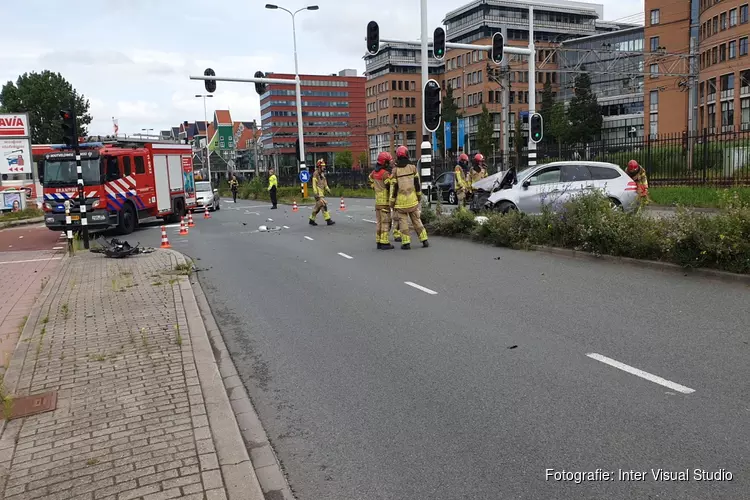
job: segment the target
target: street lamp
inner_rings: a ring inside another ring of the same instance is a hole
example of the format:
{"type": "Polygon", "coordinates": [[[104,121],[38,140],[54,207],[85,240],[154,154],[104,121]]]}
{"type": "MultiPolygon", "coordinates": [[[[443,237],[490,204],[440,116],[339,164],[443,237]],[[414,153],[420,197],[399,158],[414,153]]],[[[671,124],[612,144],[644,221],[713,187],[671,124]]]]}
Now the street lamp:
{"type": "Polygon", "coordinates": [[[290,14],[292,18],[294,53],[296,102],[298,127],[298,132],[300,147],[299,171],[305,168],[306,155],[304,145],[303,122],[301,96],[301,87],[298,66],[298,62],[296,38],[296,30],[295,17],[297,13],[307,10],[314,11],[319,10],[318,5],[313,5],[305,7],[293,12],[283,7],[273,4],[266,4],[265,8],[271,10],[282,10],[290,14]]]}
{"type": "Polygon", "coordinates": [[[151,132],[155,129],[151,128],[141,128],[142,132],[146,132],[146,134],[141,134],[141,136],[145,135],[147,136],[152,135],[148,133],[151,132]]]}
{"type": "Polygon", "coordinates": [[[211,98],[214,96],[211,94],[196,94],[195,97],[198,98],[203,98],[204,106],[205,133],[206,135],[206,158],[208,181],[211,182],[212,180],[211,176],[210,153],[209,147],[208,128],[207,112],[206,101],[207,98],[211,98]]]}

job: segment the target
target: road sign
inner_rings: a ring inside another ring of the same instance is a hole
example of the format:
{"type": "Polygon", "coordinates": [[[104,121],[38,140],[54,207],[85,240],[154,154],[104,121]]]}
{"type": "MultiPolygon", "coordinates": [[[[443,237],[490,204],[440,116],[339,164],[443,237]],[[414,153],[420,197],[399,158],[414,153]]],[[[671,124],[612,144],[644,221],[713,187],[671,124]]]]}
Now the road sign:
{"type": "Polygon", "coordinates": [[[301,170],[299,174],[299,178],[302,183],[308,183],[310,179],[310,175],[309,171],[305,170],[301,170]]]}

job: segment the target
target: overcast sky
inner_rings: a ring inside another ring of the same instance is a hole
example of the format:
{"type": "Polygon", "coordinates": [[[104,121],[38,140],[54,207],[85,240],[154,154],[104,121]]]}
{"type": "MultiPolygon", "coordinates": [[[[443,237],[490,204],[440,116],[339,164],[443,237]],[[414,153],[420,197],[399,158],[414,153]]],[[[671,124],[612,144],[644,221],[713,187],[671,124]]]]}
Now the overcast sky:
{"type": "MultiPolygon", "coordinates": [[[[292,73],[294,66],[290,16],[284,12],[264,9],[265,0],[219,0],[199,2],[195,0],[27,0],[23,2],[4,2],[2,13],[5,37],[0,54],[0,82],[14,81],[22,72],[48,70],[59,72],[90,100],[93,121],[90,132],[95,135],[112,133],[112,117],[119,119],[120,133],[137,133],[144,129],[165,129],[185,121],[203,120],[203,101],[193,96],[203,91],[202,82],[188,80],[189,74],[201,74],[206,67],[212,67],[219,76],[251,77],[257,70],[292,73]],[[67,25],[74,30],[64,35],[61,30],[67,25]]],[[[300,73],[333,73],[345,68],[354,68],[361,74],[364,70],[364,39],[366,22],[374,19],[380,23],[382,38],[416,39],[420,34],[419,0],[317,0],[320,11],[299,13],[296,19],[300,73]]],[[[208,101],[209,116],[217,109],[230,109],[234,121],[259,119],[259,101],[252,84],[220,83],[214,97],[208,101]]],[[[643,11],[643,0],[601,0],[606,20],[621,19],[643,11]]],[[[461,0],[428,0],[430,31],[439,25],[445,13],[465,3],[461,0]]],[[[312,3],[298,0],[281,0],[279,4],[294,11],[312,3]]]]}

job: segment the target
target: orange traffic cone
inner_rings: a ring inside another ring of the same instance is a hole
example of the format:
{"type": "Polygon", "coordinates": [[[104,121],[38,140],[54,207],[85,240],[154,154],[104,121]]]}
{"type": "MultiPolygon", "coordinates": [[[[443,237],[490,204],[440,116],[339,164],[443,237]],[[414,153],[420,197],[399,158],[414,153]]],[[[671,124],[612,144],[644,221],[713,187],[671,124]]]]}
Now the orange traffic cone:
{"type": "Polygon", "coordinates": [[[193,211],[191,210],[188,214],[188,227],[195,227],[195,225],[193,219],[193,211]]]}
{"type": "Polygon", "coordinates": [[[340,204],[340,209],[341,211],[345,211],[346,209],[345,202],[344,204],[344,199],[345,198],[341,197],[340,204]]]}
{"type": "Polygon", "coordinates": [[[292,207],[293,212],[297,212],[299,210],[297,205],[296,200],[293,200],[293,209],[292,207]]]}
{"type": "Polygon", "coordinates": [[[208,208],[205,208],[204,213],[204,219],[210,219],[211,217],[208,208]]]}
{"type": "Polygon", "coordinates": [[[186,223],[185,225],[185,220],[184,215],[181,219],[181,224],[180,228],[179,235],[188,235],[188,229],[186,223]]]}
{"type": "Polygon", "coordinates": [[[171,248],[167,235],[166,228],[165,226],[161,226],[161,248],[171,248]]]}

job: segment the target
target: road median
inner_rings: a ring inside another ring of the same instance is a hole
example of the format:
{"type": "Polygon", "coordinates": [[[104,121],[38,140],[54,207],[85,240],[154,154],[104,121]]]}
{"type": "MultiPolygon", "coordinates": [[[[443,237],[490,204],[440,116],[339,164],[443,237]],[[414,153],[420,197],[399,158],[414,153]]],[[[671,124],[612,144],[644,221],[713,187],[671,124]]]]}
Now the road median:
{"type": "Polygon", "coordinates": [[[180,254],[170,250],[158,250],[153,253],[115,260],[85,251],[62,260],[59,273],[50,282],[32,310],[5,375],[3,415],[10,416],[0,432],[0,497],[10,500],[34,497],[76,498],[94,493],[103,497],[121,495],[142,496],[160,493],[165,498],[179,497],[246,499],[264,499],[220,374],[190,280],[193,265],[180,254]],[[28,414],[24,397],[32,395],[49,404],[48,411],[28,414]]]}

